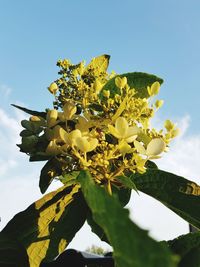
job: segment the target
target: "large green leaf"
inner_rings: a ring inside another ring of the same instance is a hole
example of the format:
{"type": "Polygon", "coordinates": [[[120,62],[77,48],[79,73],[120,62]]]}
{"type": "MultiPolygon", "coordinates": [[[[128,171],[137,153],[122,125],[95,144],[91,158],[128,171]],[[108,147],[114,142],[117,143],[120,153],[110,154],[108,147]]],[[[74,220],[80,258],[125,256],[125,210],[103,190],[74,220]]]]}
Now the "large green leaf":
{"type": "Polygon", "coordinates": [[[193,233],[189,233],[185,235],[179,236],[179,237],[174,239],[174,240],[167,241],[168,245],[172,251],[176,254],[180,255],[182,257],[186,255],[190,250],[196,248],[200,248],[200,232],[197,232],[193,233]]]}
{"type": "Polygon", "coordinates": [[[25,267],[29,267],[29,261],[28,256],[25,249],[24,248],[20,243],[8,236],[4,233],[0,232],[0,267],[17,267],[21,266],[25,267]]]}
{"type": "Polygon", "coordinates": [[[149,96],[147,89],[147,86],[151,86],[154,82],[158,81],[161,85],[163,82],[164,81],[160,78],[154,75],[140,72],[133,72],[131,73],[127,73],[115,76],[115,77],[111,79],[106,83],[102,89],[102,93],[104,89],[105,90],[109,90],[111,94],[111,97],[117,93],[119,93],[119,89],[115,84],[115,78],[119,76],[120,77],[127,77],[127,80],[130,87],[135,89],[137,93],[136,93],[135,97],[146,98],[150,97],[149,96]]]}
{"type": "Polygon", "coordinates": [[[43,118],[46,118],[46,112],[41,112],[30,110],[26,108],[19,106],[20,105],[10,104],[13,106],[16,108],[17,108],[23,111],[28,114],[36,116],[39,116],[43,118]]]}
{"type": "MultiPolygon", "coordinates": [[[[128,188],[121,187],[123,188],[115,187],[113,187],[112,190],[113,194],[119,201],[123,208],[129,201],[131,196],[131,190],[128,188]]],[[[87,216],[87,221],[91,228],[92,232],[96,234],[101,240],[106,242],[109,243],[109,242],[106,236],[104,231],[94,220],[92,216],[92,212],[90,211],[87,216]]]]}
{"type": "Polygon", "coordinates": [[[87,222],[91,228],[91,231],[95,234],[103,241],[109,243],[108,239],[107,238],[103,229],[95,222],[93,218],[92,213],[90,210],[87,215],[87,222]]]}
{"type": "Polygon", "coordinates": [[[173,240],[171,240],[167,242],[170,248],[173,252],[181,257],[181,261],[180,261],[178,266],[181,267],[200,267],[200,232],[196,232],[194,233],[190,233],[179,237],[173,240]]]}
{"type": "Polygon", "coordinates": [[[86,219],[88,209],[83,198],[81,193],[79,191],[80,186],[77,185],[73,187],[68,187],[64,186],[57,190],[46,195],[42,198],[34,203],[24,211],[16,215],[5,227],[2,232],[15,239],[21,243],[26,248],[30,262],[30,267],[39,267],[42,260],[47,261],[52,261],[56,256],[62,252],[73,238],[76,233],[82,226],[86,219]]]}
{"type": "Polygon", "coordinates": [[[149,169],[143,174],[136,174],[131,177],[137,188],[139,190],[153,197],[161,202],[180,216],[196,227],[200,229],[200,188],[197,184],[182,177],[171,173],[160,170],[153,169],[149,169]]]}
{"type": "Polygon", "coordinates": [[[102,227],[114,250],[114,258],[118,267],[145,267],[143,266],[154,267],[158,266],[167,267],[171,267],[175,266],[170,252],[166,245],[160,244],[149,237],[146,231],[142,230],[129,219],[129,214],[128,210],[122,207],[117,198],[111,196],[102,188],[98,184],[97,186],[87,172],[82,171],[78,177],[85,199],[92,212],[95,222],[102,227]]]}

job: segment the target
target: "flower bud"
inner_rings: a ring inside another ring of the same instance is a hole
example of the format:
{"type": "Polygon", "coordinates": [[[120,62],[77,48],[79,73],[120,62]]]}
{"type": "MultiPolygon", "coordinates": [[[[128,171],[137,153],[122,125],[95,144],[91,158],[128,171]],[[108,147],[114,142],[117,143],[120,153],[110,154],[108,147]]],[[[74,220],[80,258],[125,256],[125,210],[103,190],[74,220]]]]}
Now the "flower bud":
{"type": "Polygon", "coordinates": [[[160,83],[157,81],[155,82],[150,86],[152,87],[148,86],[147,89],[150,96],[153,96],[158,94],[160,89],[160,83]]]}
{"type": "Polygon", "coordinates": [[[158,110],[161,106],[162,108],[162,106],[164,102],[163,100],[156,100],[155,105],[155,106],[158,110]]]}
{"type": "Polygon", "coordinates": [[[51,83],[51,84],[48,88],[48,89],[50,92],[51,93],[55,95],[58,90],[58,87],[56,83],[55,82],[51,83]]]}
{"type": "Polygon", "coordinates": [[[73,102],[69,101],[67,102],[66,102],[63,108],[64,116],[66,120],[70,120],[76,112],[77,110],[76,106],[73,102]]]}
{"type": "Polygon", "coordinates": [[[126,77],[120,78],[122,77],[116,77],[115,80],[115,85],[119,88],[121,89],[125,87],[127,83],[127,78],[126,77]]]}
{"type": "Polygon", "coordinates": [[[47,121],[47,125],[50,129],[52,126],[55,126],[57,122],[58,112],[58,111],[54,109],[52,110],[48,110],[46,119],[47,121]]]}

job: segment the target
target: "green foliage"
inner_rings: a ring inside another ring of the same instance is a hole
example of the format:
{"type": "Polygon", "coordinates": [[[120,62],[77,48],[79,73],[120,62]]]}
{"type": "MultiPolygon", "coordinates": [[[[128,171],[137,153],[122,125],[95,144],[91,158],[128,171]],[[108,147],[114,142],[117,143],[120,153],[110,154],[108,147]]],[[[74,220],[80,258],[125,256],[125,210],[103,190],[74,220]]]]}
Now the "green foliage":
{"type": "Polygon", "coordinates": [[[190,233],[179,237],[173,240],[166,242],[169,244],[168,245],[173,252],[181,257],[181,261],[179,263],[178,267],[199,267],[200,265],[200,233],[198,232],[194,232],[196,233],[190,233]]]}
{"type": "Polygon", "coordinates": [[[39,185],[41,193],[45,193],[47,189],[51,183],[54,177],[59,176],[61,174],[60,171],[60,165],[61,163],[54,157],[53,157],[46,163],[42,169],[40,174],[40,178],[39,185]]]}
{"type": "Polygon", "coordinates": [[[134,183],[131,179],[130,177],[124,176],[119,176],[115,178],[117,179],[116,180],[120,182],[122,185],[123,186],[126,188],[133,189],[136,191],[137,191],[136,185],[134,183]]]}
{"type": "Polygon", "coordinates": [[[130,87],[135,89],[136,91],[136,95],[133,97],[148,98],[149,96],[147,89],[147,86],[151,86],[154,82],[158,81],[161,85],[163,82],[164,81],[160,78],[154,75],[140,72],[133,72],[131,73],[127,73],[119,75],[116,76],[108,81],[104,86],[102,90],[109,90],[111,94],[112,98],[116,93],[119,94],[119,89],[115,84],[115,78],[119,76],[120,77],[127,77],[127,80],[130,87]]]}
{"type": "Polygon", "coordinates": [[[56,256],[62,252],[73,238],[76,233],[82,226],[85,222],[88,208],[83,199],[81,193],[79,193],[79,186],[77,185],[73,187],[68,187],[64,186],[57,190],[46,195],[42,198],[34,203],[24,211],[16,215],[7,225],[3,230],[2,233],[18,241],[27,251],[30,263],[30,267],[39,267],[41,261],[52,261],[56,256]]]}
{"type": "Polygon", "coordinates": [[[46,112],[41,112],[30,110],[26,108],[19,106],[20,105],[11,104],[12,106],[23,111],[28,114],[35,116],[39,116],[43,118],[46,118],[46,112]]]}
{"type": "Polygon", "coordinates": [[[153,197],[161,202],[191,224],[200,229],[200,187],[195,183],[184,178],[171,173],[160,170],[150,169],[145,173],[141,175],[137,174],[133,175],[132,177],[137,189],[153,197]]]}
{"type": "Polygon", "coordinates": [[[29,267],[29,259],[27,254],[26,251],[22,245],[11,237],[1,232],[0,235],[0,267],[17,267],[21,266],[25,267],[29,267]]]}
{"type": "Polygon", "coordinates": [[[151,267],[159,266],[166,267],[171,267],[175,266],[169,250],[164,244],[159,244],[148,236],[147,232],[141,229],[130,220],[129,217],[128,210],[124,209],[115,198],[110,196],[101,188],[95,184],[90,176],[87,172],[81,171],[78,180],[81,184],[82,190],[87,203],[92,211],[94,220],[103,228],[114,250],[113,254],[118,267],[134,267],[132,266],[142,267],[146,266],[151,267]],[[128,235],[126,234],[128,228],[128,235]]]}

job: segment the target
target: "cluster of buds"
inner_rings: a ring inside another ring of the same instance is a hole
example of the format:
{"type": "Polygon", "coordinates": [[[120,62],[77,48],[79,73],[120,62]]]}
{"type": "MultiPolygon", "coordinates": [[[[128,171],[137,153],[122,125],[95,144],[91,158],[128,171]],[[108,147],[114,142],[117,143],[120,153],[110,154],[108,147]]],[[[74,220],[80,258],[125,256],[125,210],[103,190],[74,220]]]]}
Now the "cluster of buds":
{"type": "MultiPolygon", "coordinates": [[[[87,169],[98,184],[106,185],[110,193],[112,185],[116,183],[116,177],[136,172],[143,173],[146,171],[146,165],[149,160],[159,158],[164,151],[166,151],[171,139],[178,135],[178,130],[174,124],[168,119],[165,123],[165,130],[156,131],[150,128],[150,120],[158,109],[162,106],[163,100],[158,100],[154,101],[154,96],[158,94],[160,89],[160,82],[154,78],[154,82],[148,84],[143,90],[143,95],[137,87],[132,86],[132,81],[129,74],[125,75],[108,74],[107,71],[109,57],[104,55],[93,59],[89,65],[85,66],[84,61],[76,65],[71,64],[68,60],[59,61],[58,65],[61,69],[59,73],[61,77],[50,85],[47,89],[55,96],[54,109],[49,109],[44,113],[32,116],[28,121],[23,121],[23,125],[25,129],[21,134],[22,138],[21,151],[30,155],[31,159],[49,159],[56,158],[60,163],[60,169],[59,176],[64,177],[73,172],[87,169]]],[[[53,173],[52,176],[56,177],[58,173],[53,173]]]]}

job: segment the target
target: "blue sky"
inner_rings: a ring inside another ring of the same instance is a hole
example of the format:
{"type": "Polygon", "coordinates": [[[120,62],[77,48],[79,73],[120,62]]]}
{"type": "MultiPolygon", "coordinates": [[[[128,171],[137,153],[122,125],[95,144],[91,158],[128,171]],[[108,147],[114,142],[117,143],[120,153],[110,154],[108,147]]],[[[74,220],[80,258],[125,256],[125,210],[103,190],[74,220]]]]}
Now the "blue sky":
{"type": "Polygon", "coordinates": [[[191,114],[191,120],[190,131],[199,131],[198,122],[200,118],[199,112],[197,112],[199,91],[200,47],[200,20],[199,16],[200,2],[195,0],[189,1],[160,1],[156,0],[150,1],[134,1],[130,0],[120,1],[80,1],[66,1],[62,0],[56,1],[22,1],[9,1],[0,1],[0,29],[1,33],[0,52],[0,82],[12,88],[12,99],[20,101],[33,108],[44,108],[51,103],[51,98],[46,90],[49,83],[57,77],[56,61],[60,58],[69,58],[75,63],[83,59],[88,61],[93,57],[105,53],[111,55],[110,69],[120,73],[131,71],[140,71],[157,74],[165,80],[160,96],[166,101],[163,110],[164,116],[191,114]]]}
{"type": "MultiPolygon", "coordinates": [[[[200,114],[198,110],[200,93],[199,75],[200,71],[200,2],[196,0],[170,0],[166,1],[152,0],[96,1],[87,0],[83,1],[51,0],[18,1],[0,0],[0,93],[1,97],[0,108],[0,145],[5,147],[0,153],[0,180],[1,186],[9,186],[20,195],[15,202],[15,207],[11,206],[6,210],[4,206],[0,206],[0,213],[3,225],[16,212],[24,208],[40,195],[38,191],[32,191],[32,195],[24,191],[37,186],[40,165],[29,164],[26,156],[20,156],[15,144],[18,140],[19,122],[25,114],[16,113],[9,103],[22,103],[29,108],[41,110],[51,106],[53,98],[47,90],[47,86],[58,77],[56,63],[58,59],[70,58],[72,62],[77,63],[84,59],[89,62],[91,58],[103,54],[111,54],[110,69],[119,73],[139,71],[155,74],[163,78],[165,82],[161,89],[160,98],[166,102],[159,112],[159,121],[171,118],[179,123],[183,133],[169,153],[164,162],[160,163],[163,168],[185,176],[195,178],[198,183],[200,148],[200,114]],[[29,179],[25,178],[25,173],[29,174],[29,179]],[[20,172],[24,168],[23,174],[20,172]]],[[[159,239],[165,238],[165,225],[167,217],[163,215],[162,228],[159,235],[154,234],[158,228],[154,229],[152,235],[159,239]]],[[[174,217],[171,221],[171,230],[180,228],[180,222],[178,218],[176,225],[174,217]]],[[[138,210],[138,222],[148,228],[144,220],[140,219],[139,208],[138,210]]],[[[9,191],[4,190],[3,200],[10,197],[9,191]]],[[[185,224],[182,231],[186,231],[185,224]]],[[[166,238],[173,238],[167,234],[166,238]]],[[[179,231],[174,231],[175,236],[179,231]]]]}

